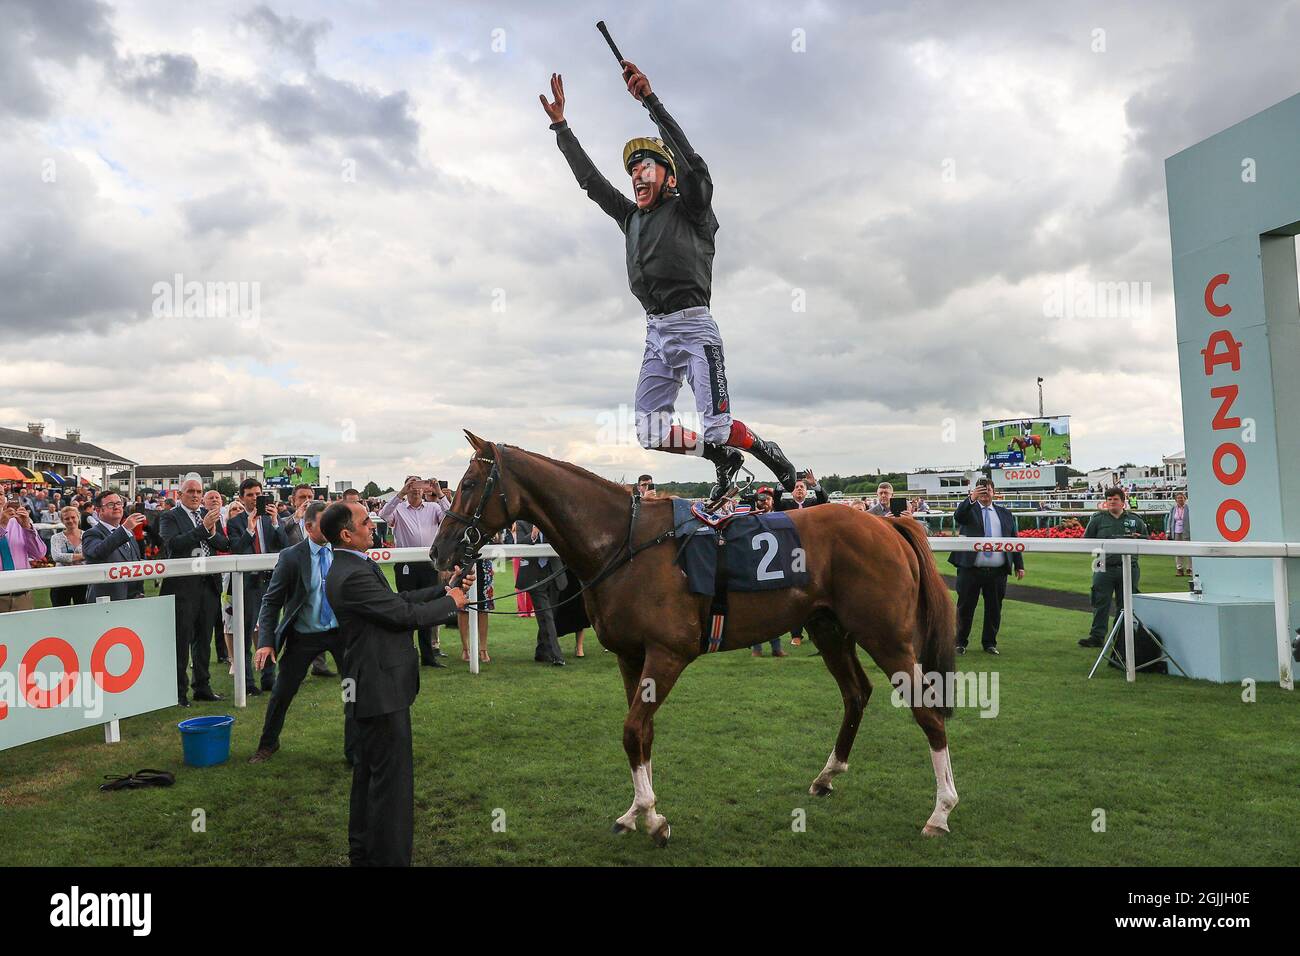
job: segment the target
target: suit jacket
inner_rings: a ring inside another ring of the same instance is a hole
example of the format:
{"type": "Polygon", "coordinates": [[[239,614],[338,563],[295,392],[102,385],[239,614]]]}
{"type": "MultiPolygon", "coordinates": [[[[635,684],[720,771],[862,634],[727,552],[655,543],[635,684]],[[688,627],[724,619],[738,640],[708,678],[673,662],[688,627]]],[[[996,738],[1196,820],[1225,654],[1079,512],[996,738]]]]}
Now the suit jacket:
{"type": "Polygon", "coordinates": [[[287,635],[302,608],[307,604],[311,596],[312,562],[311,543],[306,538],[281,551],[269,585],[263,597],[258,617],[258,646],[274,648],[278,656],[287,635]]]}
{"type": "Polygon", "coordinates": [[[441,622],[455,611],[455,604],[442,585],[400,593],[394,592],[377,564],[362,555],[346,550],[337,550],[326,583],[326,596],[337,619],[346,645],[342,667],[344,680],[352,680],[353,698],[344,705],[349,716],[367,718],[409,708],[419,691],[419,658],[412,640],[412,630],[441,622]]]}
{"type": "MultiPolygon", "coordinates": [[[[521,558],[516,581],[516,588],[521,590],[532,587],[558,570],[560,574],[553,580],[559,590],[566,588],[568,583],[567,574],[561,561],[556,557],[548,557],[546,567],[540,566],[540,558],[521,558]]],[[[539,529],[538,540],[534,543],[529,536],[521,536],[520,544],[542,544],[547,542],[545,536],[539,529]]]]}
{"type": "MultiPolygon", "coordinates": [[[[784,497],[784,489],[778,486],[773,492],[774,499],[773,504],[773,511],[782,511],[801,510],[801,506],[791,497],[784,497]]],[[[812,489],[812,498],[805,497],[802,508],[811,507],[828,503],[829,498],[822,486],[818,485],[812,489]]]]}
{"type": "MultiPolygon", "coordinates": [[[[84,561],[85,565],[129,562],[141,560],[142,556],[139,546],[134,537],[119,525],[116,529],[110,529],[106,524],[96,523],[82,534],[84,561]]],[[[88,585],[87,600],[92,603],[102,596],[108,596],[112,601],[142,596],[144,592],[143,582],[132,580],[88,585]]]]}
{"type": "MultiPolygon", "coordinates": [[[[954,512],[954,520],[958,527],[958,535],[966,537],[985,537],[982,509],[967,496],[957,507],[954,512]]],[[[1001,525],[1002,537],[1018,537],[1016,519],[1010,511],[994,502],[993,508],[998,516],[1001,525]]],[[[952,552],[949,557],[949,563],[959,568],[976,566],[976,553],[972,551],[952,552]]],[[[1024,566],[1022,553],[1011,551],[1004,553],[1007,558],[997,570],[1004,574],[1009,574],[1012,569],[1022,570],[1024,566]]]]}
{"type": "MultiPolygon", "coordinates": [[[[158,534],[162,541],[162,554],[164,558],[172,560],[191,558],[202,554],[201,542],[207,542],[210,553],[214,555],[220,550],[229,550],[230,544],[219,523],[210,535],[201,524],[196,525],[184,507],[176,507],[158,516],[158,534]]],[[[220,592],[220,574],[165,578],[159,593],[164,595],[173,594],[187,598],[196,598],[205,587],[214,595],[220,592]]],[[[200,508],[200,517],[206,514],[206,509],[200,508]]]]}
{"type": "MultiPolygon", "coordinates": [[[[230,545],[230,551],[235,554],[254,554],[253,536],[249,529],[248,513],[242,513],[227,521],[227,535],[230,545]]],[[[263,546],[263,553],[274,553],[282,550],[282,540],[280,532],[265,514],[257,518],[261,523],[259,535],[263,546]]],[[[246,585],[261,587],[267,580],[268,576],[266,572],[258,572],[246,575],[246,585]]]]}
{"type": "Polygon", "coordinates": [[[279,525],[279,530],[282,549],[286,549],[306,539],[305,531],[298,521],[294,517],[291,511],[287,516],[282,516],[279,525]]]}

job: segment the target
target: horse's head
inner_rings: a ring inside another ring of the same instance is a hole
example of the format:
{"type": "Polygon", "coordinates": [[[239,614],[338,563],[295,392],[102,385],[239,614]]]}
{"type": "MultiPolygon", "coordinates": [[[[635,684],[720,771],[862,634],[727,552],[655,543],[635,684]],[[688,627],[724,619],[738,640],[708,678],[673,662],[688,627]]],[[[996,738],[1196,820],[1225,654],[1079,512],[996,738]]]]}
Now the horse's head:
{"type": "Polygon", "coordinates": [[[507,481],[498,446],[466,431],[466,436],[474,450],[469,466],[457,486],[451,509],[444,518],[430,550],[430,558],[438,570],[447,571],[457,564],[465,568],[476,555],[481,546],[511,521],[507,492],[507,481]]]}

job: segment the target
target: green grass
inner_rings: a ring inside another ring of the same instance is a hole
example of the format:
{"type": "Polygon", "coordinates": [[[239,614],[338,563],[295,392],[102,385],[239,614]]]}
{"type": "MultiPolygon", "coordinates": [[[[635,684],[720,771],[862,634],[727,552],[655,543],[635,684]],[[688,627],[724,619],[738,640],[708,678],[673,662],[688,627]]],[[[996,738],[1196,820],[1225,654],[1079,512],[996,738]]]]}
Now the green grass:
{"type": "MultiPolygon", "coordinates": [[[[934,780],[924,738],[906,710],[891,707],[885,678],[867,661],[875,691],[849,764],[830,797],[814,799],[806,791],[830,750],[842,712],[837,686],[807,645],[781,660],[735,652],[706,658],[688,668],[657,718],[654,765],[658,807],[674,826],[670,847],[655,851],[643,832],[614,837],[609,824],[631,804],[631,782],[620,740],[625,703],[615,662],[588,633],[587,655],[562,669],[533,664],[533,621],[493,617],[490,645],[494,661],[475,679],[459,660],[457,637],[443,631],[451,669],[421,671],[422,691],[413,709],[417,793],[415,861],[419,864],[730,865],[912,864],[1287,865],[1294,861],[1295,741],[1300,733],[1300,704],[1276,686],[1259,686],[1257,703],[1242,703],[1240,688],[1144,674],[1130,687],[1114,669],[1084,680],[1093,656],[1073,644],[1087,626],[1087,615],[1010,602],[1005,607],[1000,659],[975,652],[958,660],[968,669],[997,667],[1001,710],[993,720],[962,710],[949,724],[953,768],[960,797],[949,837],[933,842],[918,835],[934,801],[934,780]],[[793,813],[806,811],[806,832],[792,832],[793,813]],[[1106,833],[1091,829],[1097,808],[1106,813],[1106,833]],[[495,810],[504,814],[505,832],[492,830],[495,810]]],[[[341,756],[341,709],[336,682],[309,677],[289,714],[279,753],[268,764],[249,766],[268,697],[252,698],[246,711],[222,704],[147,714],[122,722],[122,744],[106,747],[97,728],[0,753],[0,841],[9,865],[344,865],[349,774],[341,756]],[[236,713],[232,761],[212,769],[184,768],[175,721],[201,713],[236,713]],[[103,794],[96,790],[103,773],[169,768],[178,774],[173,788],[103,794]],[[206,833],[191,830],[193,809],[206,811],[206,833]]],[[[219,667],[218,692],[230,693],[230,680],[219,667]]]]}
{"type": "MultiPolygon", "coordinates": [[[[1026,574],[1022,580],[1011,582],[1019,585],[1068,591],[1087,595],[1090,589],[1092,556],[1085,554],[1058,553],[1024,553],[1026,574]]],[[[1187,592],[1190,578],[1176,576],[1173,558],[1147,556],[1140,561],[1139,591],[1143,593],[1187,592]]],[[[953,574],[956,570],[946,562],[949,552],[936,551],[935,556],[944,574],[953,574]]]]}

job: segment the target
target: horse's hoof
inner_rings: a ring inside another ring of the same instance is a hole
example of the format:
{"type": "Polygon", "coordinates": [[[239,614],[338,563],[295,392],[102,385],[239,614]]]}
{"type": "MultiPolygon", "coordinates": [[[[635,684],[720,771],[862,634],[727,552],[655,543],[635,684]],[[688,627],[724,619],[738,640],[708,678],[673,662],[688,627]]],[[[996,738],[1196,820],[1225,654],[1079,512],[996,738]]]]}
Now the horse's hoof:
{"type": "Polygon", "coordinates": [[[610,832],[615,835],[621,835],[625,833],[630,832],[635,828],[631,827],[628,827],[616,821],[613,825],[610,832]]]}
{"type": "Polygon", "coordinates": [[[927,823],[922,830],[922,834],[927,837],[934,837],[943,836],[949,833],[949,828],[945,825],[941,826],[937,826],[933,824],[927,823]]]}
{"type": "Polygon", "coordinates": [[[662,848],[667,845],[671,834],[671,826],[665,823],[661,829],[652,835],[653,842],[657,848],[662,848]]]}
{"type": "Polygon", "coordinates": [[[823,797],[828,795],[833,792],[833,787],[830,783],[822,784],[815,782],[809,787],[809,793],[814,796],[823,797]]]}

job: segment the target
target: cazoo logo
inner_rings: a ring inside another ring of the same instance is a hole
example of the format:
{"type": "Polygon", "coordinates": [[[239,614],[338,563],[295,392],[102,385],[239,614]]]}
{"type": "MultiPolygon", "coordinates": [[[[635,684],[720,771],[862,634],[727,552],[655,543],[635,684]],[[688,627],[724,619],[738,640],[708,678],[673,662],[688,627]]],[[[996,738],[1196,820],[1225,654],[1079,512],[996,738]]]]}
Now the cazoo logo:
{"type": "Polygon", "coordinates": [[[984,552],[1024,552],[1025,548],[1024,544],[1019,542],[995,540],[978,542],[973,545],[973,550],[984,552]]]}
{"type": "Polygon", "coordinates": [[[1026,469],[1004,469],[1003,474],[1004,480],[1014,481],[1037,480],[1041,478],[1041,470],[1038,468],[1028,468],[1026,469]]]}
{"type": "Polygon", "coordinates": [[[113,566],[108,569],[107,576],[109,580],[117,580],[131,578],[144,578],[160,576],[164,574],[166,569],[165,562],[153,562],[119,566],[113,566]]]}

